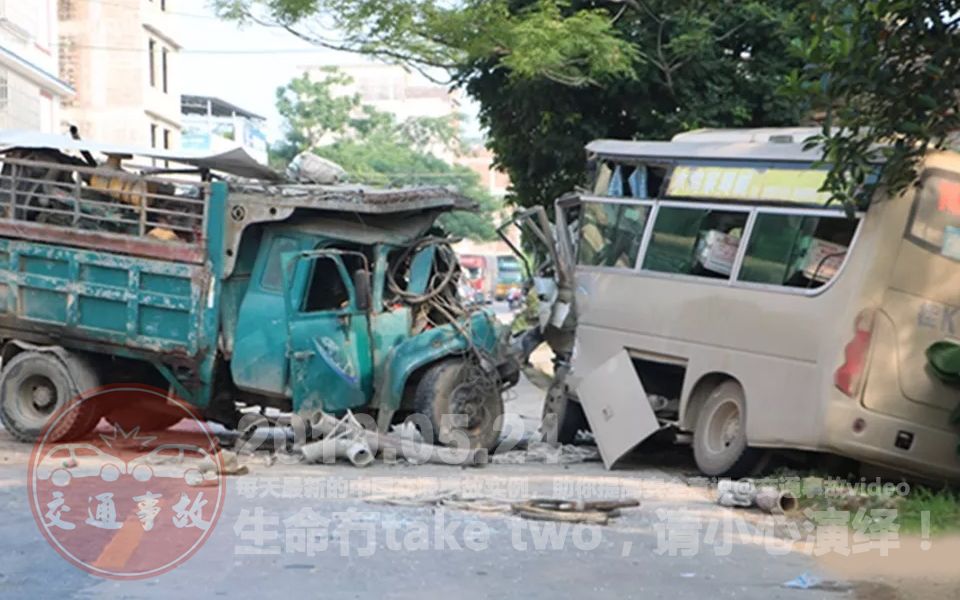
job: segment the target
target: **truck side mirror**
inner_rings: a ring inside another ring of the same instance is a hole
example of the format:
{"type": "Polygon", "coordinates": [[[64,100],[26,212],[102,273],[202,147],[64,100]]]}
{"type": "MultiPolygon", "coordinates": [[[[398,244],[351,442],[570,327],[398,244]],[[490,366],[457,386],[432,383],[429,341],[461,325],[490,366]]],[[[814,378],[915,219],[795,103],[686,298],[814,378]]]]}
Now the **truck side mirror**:
{"type": "Polygon", "coordinates": [[[372,303],[371,294],[371,281],[370,274],[367,270],[359,269],[353,272],[353,283],[355,288],[357,309],[364,312],[368,311],[372,303]]]}

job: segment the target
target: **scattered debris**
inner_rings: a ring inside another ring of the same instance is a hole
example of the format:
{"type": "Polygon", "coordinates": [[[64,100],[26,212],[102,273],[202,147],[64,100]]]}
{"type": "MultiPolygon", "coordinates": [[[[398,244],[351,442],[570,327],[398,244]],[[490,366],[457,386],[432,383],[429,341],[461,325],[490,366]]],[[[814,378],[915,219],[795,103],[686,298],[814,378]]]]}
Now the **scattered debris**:
{"type": "Polygon", "coordinates": [[[604,525],[608,523],[609,519],[620,515],[620,509],[639,507],[641,503],[637,500],[609,501],[577,501],[542,499],[536,499],[511,505],[513,513],[525,518],[535,520],[543,520],[604,525]]]}
{"type": "Polygon", "coordinates": [[[799,502],[796,496],[790,492],[771,486],[757,487],[754,481],[747,479],[737,481],[729,480],[722,480],[718,482],[717,495],[718,504],[729,507],[755,507],[765,512],[773,514],[782,514],[792,512],[798,509],[799,502]]]}
{"type": "Polygon", "coordinates": [[[379,452],[401,457],[413,464],[427,463],[466,466],[483,466],[489,461],[486,448],[465,449],[437,446],[392,434],[366,430],[348,413],[347,417],[339,420],[319,410],[311,419],[311,425],[314,431],[318,431],[326,438],[339,438],[347,435],[350,439],[362,440],[369,449],[371,457],[379,452]]]}
{"type": "Polygon", "coordinates": [[[248,467],[239,463],[238,455],[234,452],[221,449],[219,453],[220,457],[219,461],[209,458],[203,460],[200,466],[200,470],[205,476],[208,472],[215,475],[232,476],[241,476],[249,473],[248,467]]]}
{"type": "Polygon", "coordinates": [[[782,587],[792,589],[815,590],[819,590],[835,592],[843,592],[851,590],[852,586],[839,582],[829,580],[825,580],[809,573],[804,573],[799,576],[782,584],[782,587]]]}
{"type": "Polygon", "coordinates": [[[368,497],[367,502],[397,506],[418,507],[431,506],[490,513],[510,513],[529,519],[605,525],[612,518],[619,516],[621,509],[640,507],[640,502],[634,499],[611,501],[580,501],[556,499],[535,499],[519,502],[482,496],[468,497],[452,492],[415,497],[368,497]]]}
{"type": "Polygon", "coordinates": [[[374,455],[366,441],[357,437],[336,436],[325,438],[319,441],[304,445],[301,450],[304,459],[311,463],[322,462],[332,462],[338,458],[344,458],[356,467],[366,467],[374,461],[374,455]]]}
{"type": "Polygon", "coordinates": [[[568,444],[554,445],[544,442],[530,442],[525,450],[514,450],[496,454],[491,457],[491,462],[495,464],[520,464],[535,463],[558,464],[567,464],[600,461],[600,452],[595,446],[585,446],[568,444]]]}

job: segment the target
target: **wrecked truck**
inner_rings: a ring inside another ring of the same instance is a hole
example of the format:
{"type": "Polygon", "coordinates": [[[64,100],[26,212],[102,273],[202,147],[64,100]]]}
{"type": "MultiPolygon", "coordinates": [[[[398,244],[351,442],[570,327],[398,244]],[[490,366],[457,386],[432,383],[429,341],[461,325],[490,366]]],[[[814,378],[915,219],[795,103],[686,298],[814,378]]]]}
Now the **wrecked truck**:
{"type": "MultiPolygon", "coordinates": [[[[503,409],[501,392],[517,381],[518,371],[507,352],[506,333],[490,311],[466,309],[458,296],[460,265],[435,220],[447,211],[471,208],[468,200],[443,188],[377,189],[348,185],[304,185],[287,182],[240,151],[209,157],[88,143],[64,137],[7,133],[0,138],[3,150],[0,177],[0,419],[18,440],[35,440],[53,413],[82,391],[113,383],[145,383],[168,391],[196,407],[205,418],[236,428],[242,407],[270,407],[302,414],[355,412],[372,415],[381,429],[414,413],[426,417],[428,441],[444,443],[462,431],[472,447],[492,447],[498,439],[503,409]],[[123,162],[135,155],[162,167],[129,167],[123,162]]],[[[85,404],[70,412],[56,434],[63,440],[87,434],[104,417],[120,426],[159,430],[175,424],[183,413],[162,402],[138,407],[85,404]]]]}

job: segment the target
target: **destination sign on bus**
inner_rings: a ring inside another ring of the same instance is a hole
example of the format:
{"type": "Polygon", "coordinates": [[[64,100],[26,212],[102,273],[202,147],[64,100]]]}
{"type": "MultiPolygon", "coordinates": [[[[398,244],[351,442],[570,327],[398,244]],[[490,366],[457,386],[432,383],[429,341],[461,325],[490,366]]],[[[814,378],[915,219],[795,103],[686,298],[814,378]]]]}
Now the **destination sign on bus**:
{"type": "Polygon", "coordinates": [[[783,202],[826,205],[831,194],[820,191],[825,181],[826,171],[806,169],[695,166],[681,165],[675,168],[669,182],[666,196],[709,199],[783,202]]]}

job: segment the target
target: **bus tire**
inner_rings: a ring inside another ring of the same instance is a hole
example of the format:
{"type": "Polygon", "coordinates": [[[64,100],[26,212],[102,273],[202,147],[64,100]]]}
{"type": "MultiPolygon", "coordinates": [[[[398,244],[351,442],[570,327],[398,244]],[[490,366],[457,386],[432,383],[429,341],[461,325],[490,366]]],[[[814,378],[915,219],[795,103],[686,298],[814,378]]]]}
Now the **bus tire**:
{"type": "Polygon", "coordinates": [[[741,477],[749,474],[759,458],[759,452],[748,447],[746,435],[746,403],[742,387],[737,381],[725,381],[716,387],[708,397],[698,414],[693,437],[693,451],[696,464],[701,472],[709,476],[741,477]]]}
{"type": "MultiPolygon", "coordinates": [[[[4,367],[0,375],[0,420],[15,439],[24,442],[34,442],[42,435],[49,419],[85,390],[95,386],[95,382],[87,381],[77,382],[66,365],[55,355],[47,352],[25,351],[14,356],[4,367]]],[[[59,419],[57,426],[46,434],[47,442],[73,440],[88,435],[100,420],[94,401],[83,401],[76,407],[64,413],[59,419]]]]}
{"type": "Polygon", "coordinates": [[[429,366],[415,388],[414,411],[428,417],[431,427],[429,432],[421,432],[427,442],[435,444],[446,444],[460,437],[459,432],[465,434],[471,448],[485,448],[492,451],[499,441],[503,418],[503,401],[498,389],[492,380],[489,386],[466,380],[466,370],[472,366],[464,359],[448,359],[429,366]],[[443,415],[466,415],[467,423],[463,426],[458,426],[443,415]]]}

